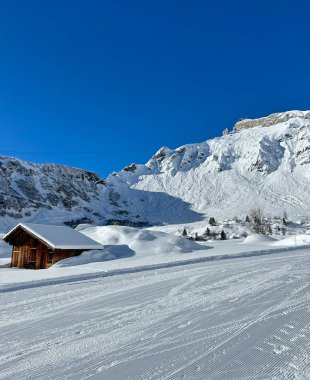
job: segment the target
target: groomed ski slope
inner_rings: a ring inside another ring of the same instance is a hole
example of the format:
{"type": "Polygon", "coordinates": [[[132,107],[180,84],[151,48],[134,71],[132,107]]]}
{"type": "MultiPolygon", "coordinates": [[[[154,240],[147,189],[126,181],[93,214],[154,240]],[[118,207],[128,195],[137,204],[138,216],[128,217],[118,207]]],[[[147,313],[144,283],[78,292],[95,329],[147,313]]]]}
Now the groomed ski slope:
{"type": "Polygon", "coordinates": [[[271,255],[205,263],[123,275],[27,289],[0,294],[0,379],[141,379],[201,379],[205,380],[260,379],[296,379],[301,380],[310,379],[310,249],[271,255]]]}

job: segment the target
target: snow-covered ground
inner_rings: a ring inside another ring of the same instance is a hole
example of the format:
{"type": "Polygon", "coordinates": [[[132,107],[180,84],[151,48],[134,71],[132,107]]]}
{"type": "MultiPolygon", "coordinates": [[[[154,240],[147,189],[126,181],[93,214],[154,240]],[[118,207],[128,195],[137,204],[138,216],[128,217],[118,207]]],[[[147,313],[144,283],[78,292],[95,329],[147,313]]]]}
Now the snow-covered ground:
{"type": "MultiPolygon", "coordinates": [[[[248,256],[271,254],[304,246],[310,246],[310,235],[304,235],[277,240],[271,237],[260,235],[253,235],[243,239],[235,239],[223,241],[218,240],[198,243],[179,236],[150,229],[139,229],[130,227],[114,226],[88,227],[90,225],[81,225],[78,229],[84,234],[97,241],[104,246],[104,250],[88,251],[79,256],[68,258],[57,263],[49,269],[36,271],[24,269],[4,267],[0,268],[0,291],[18,289],[25,287],[33,287],[55,283],[62,277],[62,282],[71,282],[81,278],[85,279],[96,278],[174,266],[185,265],[192,263],[223,260],[248,256]]],[[[6,253],[1,261],[3,266],[10,263],[10,247],[2,242],[2,248],[6,253]]]]}
{"type": "Polygon", "coordinates": [[[0,379],[122,379],[201,379],[215,380],[250,379],[273,380],[294,379],[303,380],[310,379],[310,319],[309,315],[310,293],[310,249],[298,250],[262,256],[210,262],[136,273],[50,285],[10,292],[0,293],[0,379]]]}

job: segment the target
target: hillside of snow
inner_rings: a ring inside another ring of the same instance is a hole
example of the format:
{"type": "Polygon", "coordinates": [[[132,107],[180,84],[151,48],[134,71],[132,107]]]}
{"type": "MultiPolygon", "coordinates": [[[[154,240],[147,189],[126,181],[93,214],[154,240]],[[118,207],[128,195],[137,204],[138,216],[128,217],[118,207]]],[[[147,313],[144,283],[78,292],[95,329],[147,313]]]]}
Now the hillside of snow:
{"type": "Polygon", "coordinates": [[[143,194],[152,194],[152,198],[137,199],[134,203],[140,213],[143,208],[152,222],[181,223],[178,219],[178,214],[191,212],[187,220],[196,221],[207,216],[213,216],[221,219],[244,216],[255,208],[261,208],[267,216],[281,216],[285,210],[291,216],[301,215],[310,216],[309,190],[310,186],[310,125],[309,112],[292,111],[281,114],[274,114],[269,117],[252,121],[243,121],[243,127],[236,128],[233,132],[202,143],[186,145],[173,150],[165,147],[161,149],[144,165],[131,165],[120,172],[109,175],[108,180],[120,194],[125,187],[140,192],[143,198],[143,194]],[[167,203],[162,198],[162,193],[179,200],[173,204],[169,198],[167,203]]]}

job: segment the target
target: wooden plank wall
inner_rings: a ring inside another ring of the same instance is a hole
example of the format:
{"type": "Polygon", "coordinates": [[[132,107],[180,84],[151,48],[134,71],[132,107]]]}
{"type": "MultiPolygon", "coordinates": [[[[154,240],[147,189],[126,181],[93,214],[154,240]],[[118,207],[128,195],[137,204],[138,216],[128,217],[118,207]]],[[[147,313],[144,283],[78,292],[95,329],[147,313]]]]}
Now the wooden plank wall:
{"type": "Polygon", "coordinates": [[[67,258],[80,255],[83,251],[84,250],[55,250],[53,260],[53,264],[57,262],[66,258],[67,258]]]}
{"type": "Polygon", "coordinates": [[[13,245],[11,266],[14,267],[34,269],[38,269],[41,268],[41,263],[40,250],[38,250],[38,241],[31,237],[28,239],[23,244],[19,246],[13,245]]]}
{"type": "Polygon", "coordinates": [[[81,254],[82,250],[58,250],[52,251],[46,246],[42,243],[38,241],[33,245],[33,241],[26,242],[32,245],[14,246],[13,245],[11,266],[15,267],[33,269],[45,269],[50,267],[57,262],[66,258],[76,256],[81,254]]]}

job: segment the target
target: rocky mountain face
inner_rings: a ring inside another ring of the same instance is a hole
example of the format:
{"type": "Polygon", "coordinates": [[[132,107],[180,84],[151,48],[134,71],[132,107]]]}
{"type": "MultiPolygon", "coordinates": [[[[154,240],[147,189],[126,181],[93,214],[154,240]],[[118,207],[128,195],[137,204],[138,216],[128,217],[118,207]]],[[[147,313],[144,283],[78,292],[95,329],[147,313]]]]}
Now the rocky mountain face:
{"type": "Polygon", "coordinates": [[[103,224],[117,220],[124,215],[134,222],[138,219],[128,211],[125,204],[117,204],[118,196],[110,185],[96,174],[91,172],[66,166],[51,164],[42,165],[34,164],[8,157],[0,157],[0,231],[6,231],[21,220],[44,223],[65,223],[73,226],[83,222],[92,222],[103,224]]]}
{"type": "Polygon", "coordinates": [[[310,120],[310,111],[290,111],[286,112],[280,113],[275,113],[268,116],[256,119],[241,119],[236,123],[234,127],[234,131],[239,131],[243,129],[258,127],[269,127],[281,123],[289,121],[291,119],[299,118],[307,120],[310,120]]]}
{"type": "Polygon", "coordinates": [[[271,115],[265,118],[239,121],[231,132],[223,136],[200,143],[186,145],[173,150],[166,147],[161,148],[145,165],[132,164],[126,167],[122,171],[111,174],[106,181],[94,173],[61,165],[41,165],[28,163],[14,158],[0,157],[0,231],[6,231],[19,221],[47,223],[65,223],[73,225],[82,222],[93,222],[99,224],[119,223],[137,225],[160,223],[187,223],[202,220],[211,216],[222,219],[236,217],[243,217],[255,208],[261,208],[266,215],[281,216],[285,210],[290,215],[310,216],[310,111],[293,111],[271,115]]]}

